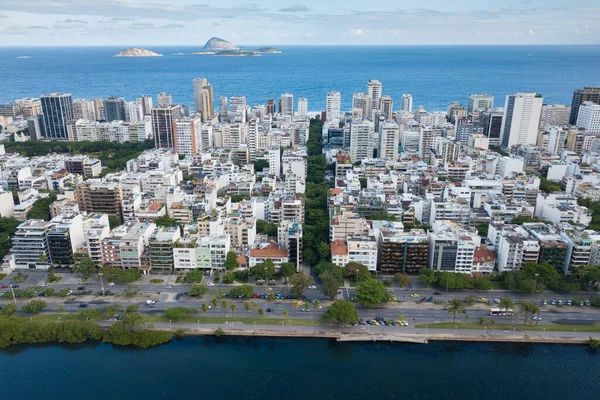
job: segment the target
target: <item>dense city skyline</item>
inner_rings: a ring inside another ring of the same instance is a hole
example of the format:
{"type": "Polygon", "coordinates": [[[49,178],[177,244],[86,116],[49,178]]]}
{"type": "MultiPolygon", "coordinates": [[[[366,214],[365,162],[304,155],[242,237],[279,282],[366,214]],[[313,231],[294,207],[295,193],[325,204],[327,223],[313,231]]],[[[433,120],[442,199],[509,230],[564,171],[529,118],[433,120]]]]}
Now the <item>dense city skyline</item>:
{"type": "Polygon", "coordinates": [[[541,1],[537,0],[494,2],[487,0],[474,4],[462,1],[454,2],[450,5],[438,0],[420,2],[418,6],[402,7],[392,1],[382,1],[376,6],[353,0],[345,1],[330,1],[325,5],[314,0],[284,3],[270,0],[255,4],[242,4],[238,1],[224,0],[218,6],[194,4],[187,0],[181,0],[166,4],[150,1],[92,1],[84,3],[66,0],[57,4],[49,1],[35,0],[26,3],[9,0],[3,2],[0,18],[0,39],[4,45],[26,46],[87,45],[163,45],[202,44],[211,36],[219,36],[242,45],[270,44],[277,45],[401,45],[462,44],[600,44],[594,25],[600,16],[600,8],[591,0],[579,0],[576,5],[562,0],[541,1]]]}

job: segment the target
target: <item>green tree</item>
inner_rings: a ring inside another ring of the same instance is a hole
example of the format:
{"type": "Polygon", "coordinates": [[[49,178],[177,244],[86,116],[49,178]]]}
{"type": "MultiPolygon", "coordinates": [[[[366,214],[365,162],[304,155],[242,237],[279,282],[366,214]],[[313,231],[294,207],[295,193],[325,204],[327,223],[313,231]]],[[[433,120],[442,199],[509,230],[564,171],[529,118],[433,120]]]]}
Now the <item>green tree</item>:
{"type": "Polygon", "coordinates": [[[361,282],[357,285],[356,290],[357,299],[358,303],[367,306],[371,306],[379,304],[388,300],[389,299],[389,295],[383,283],[379,282],[373,278],[368,278],[370,279],[361,280],[361,282]]]}
{"type": "Polygon", "coordinates": [[[203,270],[199,269],[195,269],[191,271],[185,276],[184,281],[187,283],[198,283],[202,282],[204,275],[204,274],[203,270]]]}
{"type": "Polygon", "coordinates": [[[47,296],[52,296],[54,294],[55,290],[54,288],[50,287],[49,287],[44,290],[44,295],[47,296]]]}
{"type": "Polygon", "coordinates": [[[537,314],[540,312],[540,308],[537,304],[527,301],[522,301],[519,306],[520,311],[523,316],[524,316],[524,320],[523,324],[526,324],[529,315],[537,314]]]}
{"type": "Polygon", "coordinates": [[[31,208],[27,213],[26,217],[29,221],[29,219],[39,219],[47,221],[51,219],[49,208],[50,206],[57,198],[56,192],[50,192],[48,197],[42,198],[38,198],[31,208]]]}
{"type": "Polygon", "coordinates": [[[29,313],[37,314],[47,307],[47,303],[45,301],[35,299],[37,300],[32,300],[21,307],[22,311],[29,313]]]}
{"type": "Polygon", "coordinates": [[[170,216],[164,215],[166,216],[161,216],[156,218],[155,223],[157,226],[168,227],[174,226],[178,226],[178,222],[174,219],[169,217],[170,216]]]}
{"type": "Polygon", "coordinates": [[[258,308],[257,312],[258,316],[262,316],[261,317],[264,315],[264,311],[263,308],[258,308]]]}
{"type": "Polygon", "coordinates": [[[408,286],[411,282],[411,278],[407,275],[402,273],[399,273],[395,274],[394,278],[400,287],[404,287],[408,286]]]}
{"type": "Polygon", "coordinates": [[[231,289],[230,294],[233,298],[234,297],[242,296],[242,298],[249,298],[253,296],[254,290],[252,286],[248,285],[241,285],[231,289]]]}
{"type": "Polygon", "coordinates": [[[223,275],[222,282],[225,284],[232,284],[235,280],[235,276],[232,272],[228,272],[223,275]]]}
{"type": "Polygon", "coordinates": [[[338,300],[331,304],[323,316],[323,319],[327,320],[334,321],[340,324],[345,325],[358,321],[359,317],[358,312],[352,303],[348,301],[342,300],[338,300]]]}
{"type": "Polygon", "coordinates": [[[289,313],[288,312],[285,308],[282,313],[283,317],[283,318],[287,318],[289,313]]]}
{"type": "Polygon", "coordinates": [[[211,304],[213,309],[217,309],[216,308],[218,304],[218,301],[216,297],[213,297],[212,301],[211,299],[211,304]]]}
{"type": "Polygon", "coordinates": [[[505,310],[505,316],[508,316],[509,312],[509,310],[513,310],[515,306],[515,305],[514,301],[510,298],[508,297],[504,297],[500,299],[499,308],[505,310]]]}
{"type": "Polygon", "coordinates": [[[253,162],[255,172],[260,172],[264,169],[269,167],[269,162],[268,160],[260,159],[253,162]]]}
{"type": "Polygon", "coordinates": [[[275,302],[276,298],[275,294],[271,293],[269,293],[266,298],[267,302],[271,303],[275,302]]]}
{"type": "Polygon", "coordinates": [[[181,321],[183,320],[187,317],[191,315],[196,314],[196,310],[192,308],[182,307],[173,307],[165,310],[165,316],[171,320],[176,321],[181,321]]]}
{"type": "Polygon", "coordinates": [[[238,254],[233,251],[229,251],[226,256],[226,260],[224,265],[227,270],[232,270],[236,268],[237,266],[237,255],[238,254]]]}
{"type": "Polygon", "coordinates": [[[228,301],[224,299],[223,299],[220,304],[222,309],[223,309],[224,313],[225,313],[226,309],[227,311],[228,305],[228,301]]]}
{"type": "Polygon", "coordinates": [[[237,309],[236,305],[233,302],[230,306],[231,312],[232,312],[232,316],[233,316],[237,309]]]}
{"type": "Polygon", "coordinates": [[[0,312],[0,315],[7,317],[11,316],[15,314],[17,310],[17,306],[14,304],[10,304],[11,303],[4,305],[4,306],[0,312]]]}
{"type": "Polygon", "coordinates": [[[437,277],[435,273],[432,269],[427,268],[423,268],[419,270],[419,279],[423,282],[430,286],[437,282],[437,277]]]}
{"type": "Polygon", "coordinates": [[[109,219],[109,226],[111,230],[123,224],[120,217],[116,216],[110,216],[109,219]]]}
{"type": "Polygon", "coordinates": [[[207,285],[201,284],[196,284],[191,286],[189,291],[189,295],[194,297],[201,296],[205,294],[209,291],[207,285]]]}
{"type": "Polygon", "coordinates": [[[290,279],[291,290],[295,297],[300,297],[312,282],[312,278],[308,275],[302,272],[294,274],[290,279]]]}
{"type": "Polygon", "coordinates": [[[351,262],[346,265],[344,269],[346,277],[353,277],[359,281],[365,280],[371,278],[372,278],[372,274],[371,274],[366,266],[362,264],[351,262]]]}
{"type": "Polygon", "coordinates": [[[319,275],[321,282],[321,290],[323,294],[333,299],[337,296],[338,290],[340,286],[340,281],[334,277],[331,273],[327,272],[319,275]]]}
{"type": "Polygon", "coordinates": [[[125,296],[129,298],[134,297],[140,292],[140,290],[138,286],[132,284],[128,284],[126,288],[123,293],[125,296]]]}
{"type": "Polygon", "coordinates": [[[271,237],[276,237],[277,235],[277,225],[273,224],[271,224],[263,220],[257,220],[256,225],[256,227],[257,233],[264,234],[271,237]]]}
{"type": "Polygon", "coordinates": [[[464,305],[462,301],[459,299],[455,298],[448,301],[448,312],[453,315],[453,321],[455,324],[456,320],[456,315],[462,313],[464,310],[464,305]]]}
{"type": "Polygon", "coordinates": [[[249,312],[250,311],[252,307],[249,301],[245,301],[243,305],[244,310],[247,312],[249,312]]]}
{"type": "Polygon", "coordinates": [[[134,304],[127,306],[127,307],[125,311],[127,313],[131,313],[138,312],[139,310],[140,305],[138,304],[134,304]]]}
{"type": "Polygon", "coordinates": [[[275,268],[274,264],[272,260],[265,260],[265,261],[254,266],[249,269],[250,274],[257,279],[263,279],[267,280],[271,278],[275,273],[275,268]]]}
{"type": "Polygon", "coordinates": [[[285,279],[286,283],[288,282],[289,278],[291,278],[296,272],[296,268],[294,264],[290,262],[283,262],[285,263],[281,263],[280,269],[280,273],[285,279]]]}
{"type": "Polygon", "coordinates": [[[76,262],[73,268],[73,272],[79,273],[85,276],[86,277],[88,277],[95,272],[96,272],[97,268],[95,264],[90,257],[84,257],[76,262]]]}
{"type": "Polygon", "coordinates": [[[314,308],[314,309],[318,309],[319,308],[321,304],[320,301],[315,299],[315,301],[314,299],[312,303],[314,308]]]}
{"type": "Polygon", "coordinates": [[[201,311],[204,315],[205,314],[209,311],[208,305],[204,303],[203,303],[201,307],[201,311]]]}

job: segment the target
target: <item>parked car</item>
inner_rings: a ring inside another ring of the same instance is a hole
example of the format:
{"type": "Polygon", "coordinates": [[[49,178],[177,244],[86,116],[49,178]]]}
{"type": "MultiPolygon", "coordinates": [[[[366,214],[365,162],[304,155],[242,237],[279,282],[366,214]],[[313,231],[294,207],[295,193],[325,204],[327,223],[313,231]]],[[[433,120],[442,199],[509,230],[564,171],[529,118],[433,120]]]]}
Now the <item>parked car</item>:
{"type": "Polygon", "coordinates": [[[554,299],[552,299],[550,303],[552,305],[556,305],[556,300],[554,299]]]}
{"type": "Polygon", "coordinates": [[[79,286],[77,289],[77,290],[84,291],[85,289],[85,287],[83,286],[79,286]]]}
{"type": "Polygon", "coordinates": [[[169,285],[167,286],[165,286],[164,289],[170,289],[173,287],[169,285]]]}
{"type": "Polygon", "coordinates": [[[308,289],[316,289],[316,286],[314,285],[310,285],[309,284],[308,289]]]}
{"type": "Polygon", "coordinates": [[[585,300],[585,304],[586,306],[590,306],[591,304],[590,300],[585,300]]]}
{"type": "Polygon", "coordinates": [[[212,287],[216,286],[213,284],[215,283],[208,283],[207,286],[212,287]]]}
{"type": "Polygon", "coordinates": [[[442,295],[442,293],[440,292],[434,292],[433,295],[442,295]]]}
{"type": "Polygon", "coordinates": [[[258,283],[262,283],[266,282],[265,279],[258,279],[257,281],[258,283]]]}
{"type": "Polygon", "coordinates": [[[88,306],[88,304],[86,303],[83,303],[79,304],[79,307],[82,308],[87,308],[88,306]]]}
{"type": "Polygon", "coordinates": [[[411,294],[410,297],[413,298],[419,298],[420,296],[419,294],[413,293],[415,294],[411,294]]]}
{"type": "Polygon", "coordinates": [[[11,287],[15,289],[20,287],[19,286],[18,284],[17,284],[12,284],[11,287]]]}
{"type": "Polygon", "coordinates": [[[116,284],[114,282],[110,282],[109,281],[108,286],[113,286],[116,284]]]}
{"type": "Polygon", "coordinates": [[[562,300],[559,299],[557,303],[559,304],[557,305],[562,305],[563,304],[562,300]]]}
{"type": "Polygon", "coordinates": [[[267,307],[266,312],[271,313],[269,312],[273,312],[272,308],[268,308],[267,307]]]}
{"type": "Polygon", "coordinates": [[[433,297],[429,297],[427,300],[427,302],[433,302],[433,297]]]}
{"type": "Polygon", "coordinates": [[[3,289],[9,288],[10,287],[6,284],[5,284],[0,287],[3,289]]]}
{"type": "Polygon", "coordinates": [[[548,304],[547,300],[543,300],[542,303],[542,305],[547,305],[548,304]]]}
{"type": "Polygon", "coordinates": [[[571,306],[572,305],[572,301],[571,300],[567,300],[567,305],[571,306]]]}
{"type": "Polygon", "coordinates": [[[584,306],[584,301],[580,301],[579,304],[579,306],[584,306]]]}

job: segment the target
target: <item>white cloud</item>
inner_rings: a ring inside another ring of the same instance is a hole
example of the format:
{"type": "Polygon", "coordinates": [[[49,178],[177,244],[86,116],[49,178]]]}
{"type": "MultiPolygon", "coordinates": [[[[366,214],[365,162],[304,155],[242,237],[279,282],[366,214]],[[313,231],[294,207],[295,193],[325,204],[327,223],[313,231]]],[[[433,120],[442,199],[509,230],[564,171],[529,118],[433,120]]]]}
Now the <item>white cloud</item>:
{"type": "Polygon", "coordinates": [[[352,36],[357,37],[363,37],[365,34],[367,32],[362,29],[351,29],[347,32],[352,36]]]}

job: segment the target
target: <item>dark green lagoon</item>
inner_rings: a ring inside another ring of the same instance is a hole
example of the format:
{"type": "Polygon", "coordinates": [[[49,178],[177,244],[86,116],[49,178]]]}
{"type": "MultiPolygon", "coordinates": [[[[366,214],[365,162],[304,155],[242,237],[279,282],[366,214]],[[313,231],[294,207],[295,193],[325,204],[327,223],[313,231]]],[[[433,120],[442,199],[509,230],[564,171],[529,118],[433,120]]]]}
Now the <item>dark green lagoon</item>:
{"type": "Polygon", "coordinates": [[[115,347],[111,345],[27,346],[12,347],[0,353],[0,399],[84,400],[109,399],[316,399],[600,399],[600,354],[591,354],[585,346],[509,345],[439,343],[426,345],[371,343],[356,344],[304,339],[190,338],[147,350],[115,347]]]}

